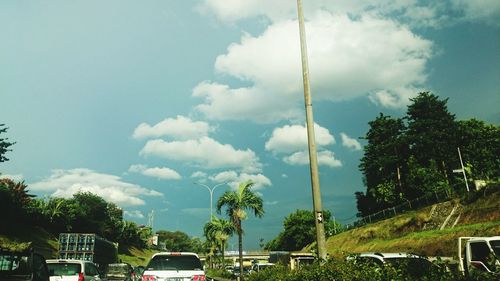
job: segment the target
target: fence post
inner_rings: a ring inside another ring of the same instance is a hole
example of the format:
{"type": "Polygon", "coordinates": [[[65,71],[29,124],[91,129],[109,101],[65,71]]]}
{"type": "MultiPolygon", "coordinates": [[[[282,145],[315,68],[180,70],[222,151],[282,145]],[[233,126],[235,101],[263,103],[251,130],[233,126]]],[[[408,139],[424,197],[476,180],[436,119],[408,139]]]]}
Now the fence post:
{"type": "Polygon", "coordinates": [[[436,190],[435,192],[434,190],[435,198],[436,196],[436,201],[439,202],[439,197],[436,190]]]}
{"type": "Polygon", "coordinates": [[[394,215],[396,215],[396,211],[394,206],[393,209],[394,215]]]}

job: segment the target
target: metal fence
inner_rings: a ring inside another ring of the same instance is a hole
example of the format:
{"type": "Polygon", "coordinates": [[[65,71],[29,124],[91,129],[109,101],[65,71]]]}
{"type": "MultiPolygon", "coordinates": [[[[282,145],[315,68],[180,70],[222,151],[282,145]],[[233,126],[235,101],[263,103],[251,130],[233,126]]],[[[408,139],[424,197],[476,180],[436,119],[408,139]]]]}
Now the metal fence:
{"type": "Polygon", "coordinates": [[[384,209],[380,211],[361,218],[354,222],[345,226],[347,230],[348,229],[356,228],[364,225],[382,220],[393,217],[400,214],[420,208],[446,201],[453,198],[453,196],[447,188],[442,190],[427,194],[423,196],[403,203],[396,206],[384,209]]]}

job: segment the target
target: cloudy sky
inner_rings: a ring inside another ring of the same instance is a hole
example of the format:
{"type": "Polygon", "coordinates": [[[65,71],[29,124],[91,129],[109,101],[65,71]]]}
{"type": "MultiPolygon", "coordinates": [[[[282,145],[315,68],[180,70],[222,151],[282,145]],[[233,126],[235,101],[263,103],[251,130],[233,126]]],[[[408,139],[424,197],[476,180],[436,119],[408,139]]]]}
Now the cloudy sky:
{"type": "MultiPolygon", "coordinates": [[[[127,1],[123,0],[39,1],[5,0],[0,2],[0,121],[9,127],[7,137],[16,143],[8,157],[12,160],[0,164],[0,174],[28,182],[31,193],[41,196],[71,197],[77,191],[91,191],[124,208],[126,219],[146,225],[149,212],[154,211],[154,229],[182,230],[192,236],[200,236],[210,213],[209,191],[200,184],[211,186],[222,183],[214,192],[214,199],[248,178],[256,183],[254,190],[264,198],[265,218],[245,221],[245,246],[257,249],[259,239],[270,240],[278,234],[285,216],[297,209],[312,209],[296,4],[295,0],[185,0],[127,1]]],[[[317,147],[323,205],[342,223],[352,222],[356,213],[354,191],[365,191],[358,167],[364,143],[360,138],[367,132],[369,122],[381,112],[395,116],[404,116],[408,101],[420,91],[430,91],[448,100],[449,109],[460,119],[477,118],[495,124],[500,124],[500,2],[493,0],[448,0],[444,1],[388,0],[369,1],[305,0],[306,28],[317,147]]]]}

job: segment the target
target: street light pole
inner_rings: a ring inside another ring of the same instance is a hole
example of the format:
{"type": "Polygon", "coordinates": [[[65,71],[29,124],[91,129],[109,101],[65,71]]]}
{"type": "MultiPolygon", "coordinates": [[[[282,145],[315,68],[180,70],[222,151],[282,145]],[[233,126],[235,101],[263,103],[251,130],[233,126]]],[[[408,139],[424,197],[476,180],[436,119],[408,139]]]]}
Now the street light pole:
{"type": "Polygon", "coordinates": [[[212,221],[213,209],[213,193],[215,189],[215,188],[219,186],[228,183],[226,182],[220,183],[212,187],[209,187],[208,185],[198,182],[193,182],[196,184],[203,186],[208,189],[208,190],[210,194],[210,221],[212,221]]]}
{"type": "Polygon", "coordinates": [[[302,6],[302,0],[297,0],[298,13],[300,37],[301,51],[304,92],[308,141],[312,189],[313,203],[315,215],[316,236],[318,255],[319,258],[324,261],[327,257],[324,225],[324,221],[321,198],[316,147],[315,142],[314,125],[312,107],[312,103],[310,91],[309,74],[307,56],[306,36],[305,32],[303,11],[302,6]]]}

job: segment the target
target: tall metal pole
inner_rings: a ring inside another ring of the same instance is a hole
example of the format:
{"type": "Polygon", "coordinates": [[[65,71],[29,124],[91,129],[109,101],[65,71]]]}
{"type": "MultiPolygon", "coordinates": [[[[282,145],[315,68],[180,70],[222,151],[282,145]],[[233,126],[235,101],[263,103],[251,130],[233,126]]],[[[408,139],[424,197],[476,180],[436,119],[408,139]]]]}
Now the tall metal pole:
{"type": "Polygon", "coordinates": [[[299,24],[301,49],[302,66],[306,115],[306,119],[309,151],[310,167],[312,189],[313,203],[315,215],[316,236],[318,256],[322,260],[326,260],[327,255],[326,248],[323,211],[322,208],[320,188],[315,140],[313,115],[312,108],[312,104],[310,92],[309,75],[307,55],[306,37],[304,23],[304,18],[302,6],[302,0],[297,0],[299,24]]]}
{"type": "Polygon", "coordinates": [[[463,174],[464,179],[467,191],[468,192],[470,191],[469,188],[466,175],[465,170],[462,159],[461,154],[459,147],[457,147],[458,152],[461,165],[461,169],[463,174]]]}
{"type": "Polygon", "coordinates": [[[226,184],[226,182],[220,183],[216,185],[211,188],[207,185],[202,183],[196,182],[193,183],[203,186],[207,188],[210,194],[210,221],[212,221],[213,209],[213,193],[216,187],[220,186],[221,185],[226,184]]]}

